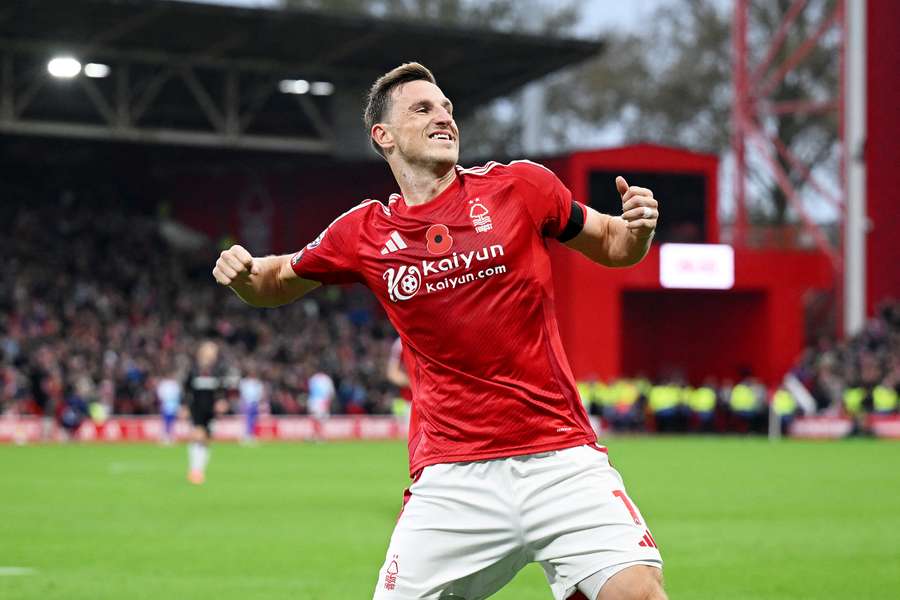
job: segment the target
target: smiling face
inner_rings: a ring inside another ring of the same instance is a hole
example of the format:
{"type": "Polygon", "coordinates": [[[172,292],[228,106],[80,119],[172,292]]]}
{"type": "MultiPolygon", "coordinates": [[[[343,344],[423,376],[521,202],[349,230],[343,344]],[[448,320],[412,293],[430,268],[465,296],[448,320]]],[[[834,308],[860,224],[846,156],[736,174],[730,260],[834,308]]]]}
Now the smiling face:
{"type": "Polygon", "coordinates": [[[389,160],[400,160],[409,164],[451,168],[457,163],[459,151],[459,132],[452,113],[452,104],[435,84],[424,80],[416,80],[399,85],[391,91],[390,108],[385,122],[374,125],[372,132],[373,138],[383,149],[389,160]]]}

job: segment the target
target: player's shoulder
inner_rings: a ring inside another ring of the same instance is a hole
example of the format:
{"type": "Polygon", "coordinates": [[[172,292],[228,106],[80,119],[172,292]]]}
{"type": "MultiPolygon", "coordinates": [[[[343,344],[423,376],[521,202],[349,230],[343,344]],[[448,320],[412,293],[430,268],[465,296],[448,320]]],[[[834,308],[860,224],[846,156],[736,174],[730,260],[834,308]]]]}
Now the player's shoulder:
{"type": "Polygon", "coordinates": [[[539,163],[523,159],[521,160],[514,160],[507,163],[500,163],[492,160],[483,165],[466,168],[457,167],[460,174],[477,178],[491,179],[496,178],[511,178],[541,185],[557,179],[556,175],[547,167],[539,163]]]}
{"type": "Polygon", "coordinates": [[[370,219],[373,215],[380,215],[391,216],[391,211],[390,204],[386,204],[377,199],[366,199],[344,212],[334,219],[332,225],[341,221],[358,221],[370,219]]]}
{"type": "Polygon", "coordinates": [[[380,215],[390,216],[391,212],[390,207],[378,200],[371,199],[367,199],[345,211],[333,219],[329,225],[325,228],[314,241],[307,245],[307,248],[311,250],[318,246],[329,232],[345,232],[358,230],[363,224],[370,221],[380,215]]]}

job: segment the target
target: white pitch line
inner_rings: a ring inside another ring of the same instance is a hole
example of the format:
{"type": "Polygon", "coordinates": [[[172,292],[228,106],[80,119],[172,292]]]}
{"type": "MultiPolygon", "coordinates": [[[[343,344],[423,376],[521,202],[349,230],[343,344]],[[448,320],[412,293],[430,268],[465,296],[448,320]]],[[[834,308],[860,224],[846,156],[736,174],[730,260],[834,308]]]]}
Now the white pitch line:
{"type": "Polygon", "coordinates": [[[38,572],[34,569],[26,567],[4,566],[0,566],[0,576],[13,576],[30,575],[35,574],[38,572]]]}

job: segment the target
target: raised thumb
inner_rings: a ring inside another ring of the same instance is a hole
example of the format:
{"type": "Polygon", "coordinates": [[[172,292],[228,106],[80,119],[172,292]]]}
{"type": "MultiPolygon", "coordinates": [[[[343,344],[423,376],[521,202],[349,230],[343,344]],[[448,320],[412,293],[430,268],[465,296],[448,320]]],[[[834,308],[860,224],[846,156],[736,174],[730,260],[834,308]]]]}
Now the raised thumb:
{"type": "Polygon", "coordinates": [[[628,189],[628,185],[625,179],[621,176],[617,176],[615,181],[616,183],[617,191],[619,192],[620,196],[624,196],[628,189]]]}

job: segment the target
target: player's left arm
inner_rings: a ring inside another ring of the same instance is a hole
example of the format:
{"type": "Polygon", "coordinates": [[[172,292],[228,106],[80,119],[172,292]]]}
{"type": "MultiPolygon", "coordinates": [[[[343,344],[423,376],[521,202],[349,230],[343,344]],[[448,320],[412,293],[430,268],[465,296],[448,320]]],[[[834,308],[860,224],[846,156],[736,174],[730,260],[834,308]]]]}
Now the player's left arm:
{"type": "Polygon", "coordinates": [[[578,251],[594,262],[610,267],[628,267],[641,261],[648,251],[654,234],[659,214],[657,201],[650,189],[634,186],[629,186],[623,177],[619,176],[616,180],[617,189],[622,198],[623,212],[621,216],[610,216],[585,206],[586,215],[581,232],[564,243],[569,247],[578,251]]]}

